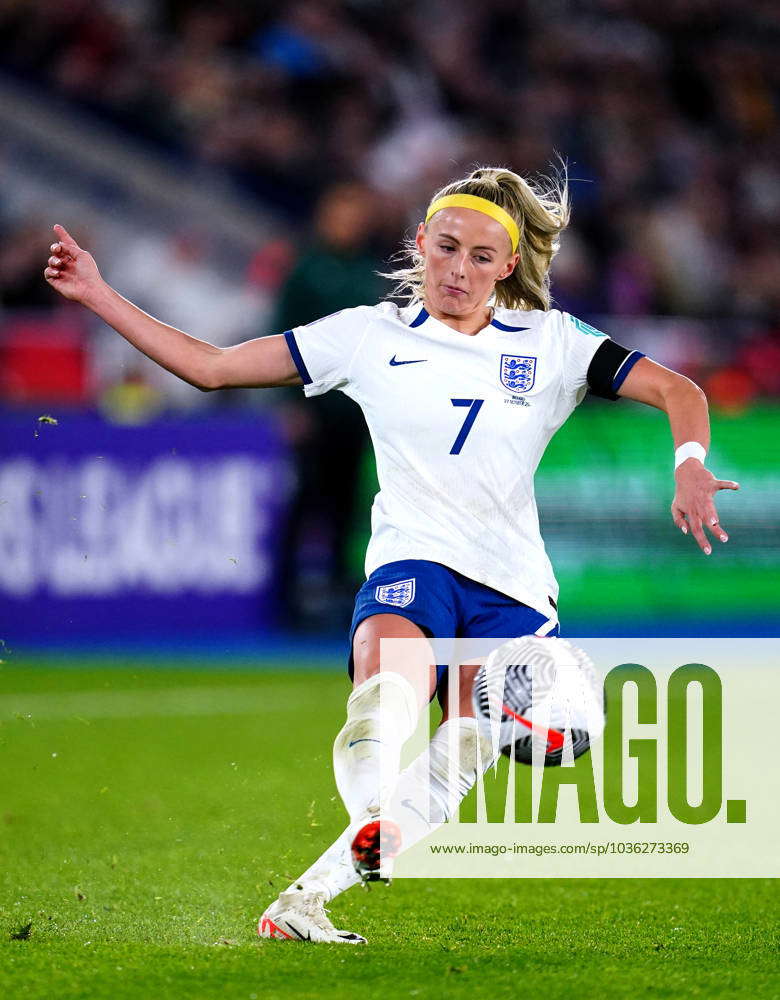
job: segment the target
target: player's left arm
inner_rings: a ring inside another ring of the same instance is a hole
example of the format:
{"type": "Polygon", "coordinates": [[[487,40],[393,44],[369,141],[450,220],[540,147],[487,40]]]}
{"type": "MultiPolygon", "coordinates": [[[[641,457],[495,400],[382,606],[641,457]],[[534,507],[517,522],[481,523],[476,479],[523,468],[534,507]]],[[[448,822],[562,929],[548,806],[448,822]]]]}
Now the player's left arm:
{"type": "MultiPolygon", "coordinates": [[[[663,410],[668,415],[675,449],[688,442],[698,442],[707,452],[710,442],[710,432],[707,400],[703,391],[691,380],[642,356],[633,366],[617,392],[619,396],[635,400],[663,410]]],[[[728,541],[728,535],[720,523],[713,497],[720,489],[739,490],[739,483],[715,478],[697,457],[689,457],[676,467],[674,475],[676,488],[671,510],[674,523],[685,535],[690,530],[705,555],[712,553],[710,543],[705,533],[705,528],[722,542],[728,541]]]]}

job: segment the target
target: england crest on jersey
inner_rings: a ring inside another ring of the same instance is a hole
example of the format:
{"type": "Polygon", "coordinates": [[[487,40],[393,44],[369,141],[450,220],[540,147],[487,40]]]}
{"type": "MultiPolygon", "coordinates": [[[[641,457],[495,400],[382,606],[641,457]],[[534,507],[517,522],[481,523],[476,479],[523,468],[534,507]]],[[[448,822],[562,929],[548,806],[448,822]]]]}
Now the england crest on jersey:
{"type": "Polygon", "coordinates": [[[513,393],[521,393],[528,392],[534,386],[537,361],[536,357],[501,354],[500,379],[502,385],[513,393]]]}
{"type": "Polygon", "coordinates": [[[377,586],[375,592],[375,599],[380,603],[396,607],[405,608],[414,600],[415,592],[415,577],[390,584],[377,586]]]}

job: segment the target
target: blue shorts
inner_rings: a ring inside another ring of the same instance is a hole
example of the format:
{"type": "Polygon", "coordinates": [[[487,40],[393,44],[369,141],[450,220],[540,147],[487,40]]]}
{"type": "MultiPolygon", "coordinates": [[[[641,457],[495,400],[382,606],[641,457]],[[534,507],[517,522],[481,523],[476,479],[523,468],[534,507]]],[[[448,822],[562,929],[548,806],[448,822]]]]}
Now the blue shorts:
{"type": "MultiPolygon", "coordinates": [[[[553,607],[549,618],[526,605],[485,585],[476,582],[438,563],[422,560],[401,560],[383,565],[373,572],[357,594],[350,631],[349,676],[353,676],[352,644],[355,632],[365,618],[378,614],[398,614],[412,621],[429,637],[449,637],[461,639],[507,638],[535,634],[541,629],[544,635],[558,636],[559,628],[553,607]],[[551,621],[557,622],[553,628],[543,629],[551,621]]],[[[437,686],[441,686],[447,668],[446,664],[437,666],[437,686]]]]}

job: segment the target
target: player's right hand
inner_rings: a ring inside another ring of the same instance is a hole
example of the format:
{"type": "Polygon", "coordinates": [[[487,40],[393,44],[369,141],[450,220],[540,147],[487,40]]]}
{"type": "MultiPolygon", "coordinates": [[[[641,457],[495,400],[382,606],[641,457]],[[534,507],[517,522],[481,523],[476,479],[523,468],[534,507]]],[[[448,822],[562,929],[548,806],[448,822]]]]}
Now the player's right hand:
{"type": "Polygon", "coordinates": [[[79,247],[77,243],[62,226],[55,224],[53,228],[57,241],[50,246],[51,253],[44,271],[44,276],[47,282],[67,299],[84,303],[103,281],[92,255],[79,247]]]}

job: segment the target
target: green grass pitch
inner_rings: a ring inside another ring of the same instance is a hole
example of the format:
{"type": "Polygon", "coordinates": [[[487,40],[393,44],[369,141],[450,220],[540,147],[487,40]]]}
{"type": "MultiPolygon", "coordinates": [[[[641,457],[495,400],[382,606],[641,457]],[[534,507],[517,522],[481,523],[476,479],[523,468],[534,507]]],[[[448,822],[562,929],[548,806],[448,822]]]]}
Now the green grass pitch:
{"type": "Polygon", "coordinates": [[[509,998],[590,995],[606,998],[777,997],[776,887],[771,880],[510,880],[397,881],[389,888],[353,889],[331,906],[337,924],[366,934],[369,947],[310,945],[258,940],[254,925],[264,906],[340,832],[344,818],[331,773],[330,748],[342,718],[348,681],[339,671],[234,668],[141,661],[25,662],[10,660],[0,667],[0,996],[33,1000],[122,1000],[296,998],[432,997],[509,998]]]}

